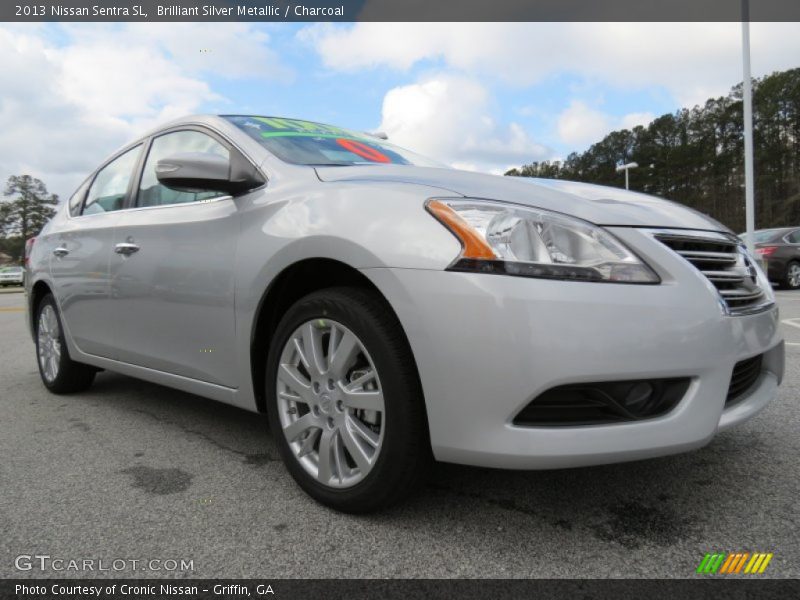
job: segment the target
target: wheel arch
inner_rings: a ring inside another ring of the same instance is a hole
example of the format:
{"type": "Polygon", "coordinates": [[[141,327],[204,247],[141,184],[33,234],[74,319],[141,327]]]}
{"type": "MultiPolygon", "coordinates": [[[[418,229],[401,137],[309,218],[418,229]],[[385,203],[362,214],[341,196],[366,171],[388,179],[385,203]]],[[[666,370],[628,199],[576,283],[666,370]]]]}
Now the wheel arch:
{"type": "MultiPolygon", "coordinates": [[[[250,344],[250,369],[257,410],[262,413],[266,412],[265,383],[265,367],[268,350],[273,334],[281,318],[296,301],[311,293],[331,287],[350,286],[369,290],[377,294],[399,323],[407,344],[411,347],[403,325],[387,298],[375,284],[357,269],[346,263],[333,259],[319,257],[300,260],[284,268],[272,281],[260,299],[252,325],[250,344]]],[[[419,370],[412,350],[415,370],[419,379],[419,370]]]]}
{"type": "Polygon", "coordinates": [[[28,325],[32,336],[35,336],[36,326],[36,316],[39,304],[46,295],[53,293],[50,285],[43,280],[37,280],[32,286],[29,295],[28,325]]]}

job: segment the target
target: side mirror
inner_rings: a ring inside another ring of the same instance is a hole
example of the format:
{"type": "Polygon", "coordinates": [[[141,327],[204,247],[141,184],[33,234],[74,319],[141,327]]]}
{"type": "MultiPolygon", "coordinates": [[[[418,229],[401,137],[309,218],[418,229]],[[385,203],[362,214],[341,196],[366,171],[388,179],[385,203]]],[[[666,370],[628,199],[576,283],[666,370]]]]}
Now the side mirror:
{"type": "Polygon", "coordinates": [[[244,156],[233,150],[230,160],[218,155],[203,153],[182,153],[173,155],[158,161],[155,170],[158,181],[164,186],[181,191],[216,191],[233,195],[259,187],[265,183],[264,178],[244,156]]]}

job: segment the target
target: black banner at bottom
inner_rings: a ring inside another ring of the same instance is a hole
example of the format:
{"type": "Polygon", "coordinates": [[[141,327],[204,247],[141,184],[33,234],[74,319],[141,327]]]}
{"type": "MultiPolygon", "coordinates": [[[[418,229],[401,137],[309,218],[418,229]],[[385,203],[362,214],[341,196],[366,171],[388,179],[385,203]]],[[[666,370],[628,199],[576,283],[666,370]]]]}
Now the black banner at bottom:
{"type": "Polygon", "coordinates": [[[0,580],[0,599],[15,598],[19,600],[136,600],[157,599],[206,600],[210,599],[237,600],[246,598],[292,600],[330,600],[391,599],[395,598],[432,600],[509,599],[604,598],[633,599],[678,598],[682,599],[707,598],[743,599],[748,598],[800,598],[800,581],[751,578],[724,578],[680,580],[508,580],[466,579],[452,580],[415,580],[271,579],[226,580],[196,579],[151,580],[143,579],[116,580],[106,579],[78,579],[0,580]]]}

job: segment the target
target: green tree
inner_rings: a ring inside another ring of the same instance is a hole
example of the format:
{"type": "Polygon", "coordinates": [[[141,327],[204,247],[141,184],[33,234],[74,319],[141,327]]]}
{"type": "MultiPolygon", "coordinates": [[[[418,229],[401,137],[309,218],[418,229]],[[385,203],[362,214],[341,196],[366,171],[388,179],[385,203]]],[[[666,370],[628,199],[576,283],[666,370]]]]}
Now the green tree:
{"type": "MultiPolygon", "coordinates": [[[[709,99],[704,105],[660,116],[647,125],[610,133],[583,153],[571,153],[563,163],[535,162],[509,171],[506,175],[566,179],[622,187],[625,179],[614,171],[618,163],[636,161],[640,166],[630,172],[630,188],[674,200],[710,215],[737,231],[744,229],[744,213],[742,87],[739,83],[726,96],[709,99]]],[[[793,69],[754,80],[753,98],[755,167],[756,225],[761,228],[800,225],[800,69],[793,69]]]]}
{"type": "Polygon", "coordinates": [[[8,177],[4,194],[8,199],[0,202],[0,233],[5,239],[4,245],[9,251],[13,258],[20,260],[23,254],[25,241],[38,234],[47,222],[56,212],[54,207],[58,204],[58,195],[50,194],[42,180],[26,175],[8,177]]]}
{"type": "Polygon", "coordinates": [[[11,224],[11,206],[9,202],[0,202],[0,237],[2,237],[11,224]]]}

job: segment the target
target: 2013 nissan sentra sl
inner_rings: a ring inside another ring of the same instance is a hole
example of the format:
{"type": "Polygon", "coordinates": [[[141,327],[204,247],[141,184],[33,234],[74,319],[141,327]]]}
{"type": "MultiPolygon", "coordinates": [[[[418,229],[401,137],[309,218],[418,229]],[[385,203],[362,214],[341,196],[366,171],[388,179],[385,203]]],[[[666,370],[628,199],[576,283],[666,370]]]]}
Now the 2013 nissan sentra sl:
{"type": "Polygon", "coordinates": [[[98,369],[115,371],[268,415],[273,437],[291,475],[315,499],[343,511],[362,512],[383,507],[414,489],[432,460],[513,469],[549,469],[643,459],[701,448],[717,433],[756,415],[776,394],[785,365],[774,295],[764,274],[733,233],[714,220],[678,204],[637,193],[572,182],[501,177],[450,169],[373,136],[313,122],[269,117],[232,115],[187,117],[154,131],[118,151],[92,173],[40,234],[32,248],[26,282],[31,327],[43,384],[54,393],[78,392],[91,384],[98,369]]]}

